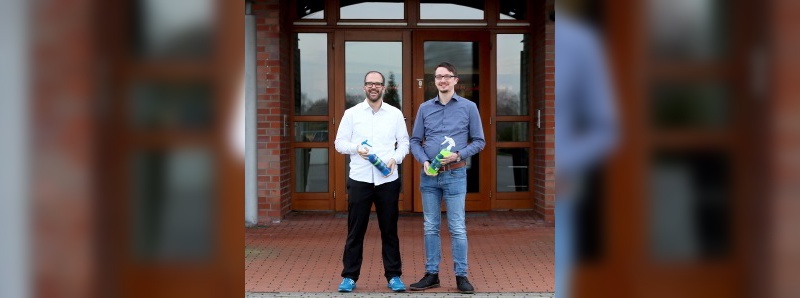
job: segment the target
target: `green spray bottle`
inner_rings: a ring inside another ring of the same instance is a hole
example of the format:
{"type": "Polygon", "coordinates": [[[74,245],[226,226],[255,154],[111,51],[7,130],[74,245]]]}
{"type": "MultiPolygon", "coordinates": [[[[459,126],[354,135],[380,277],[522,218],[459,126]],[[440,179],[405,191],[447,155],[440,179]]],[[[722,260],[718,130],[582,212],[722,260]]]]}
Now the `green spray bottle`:
{"type": "Polygon", "coordinates": [[[442,165],[440,160],[452,154],[450,150],[455,146],[455,141],[451,138],[449,136],[445,136],[445,140],[440,144],[450,143],[446,148],[441,150],[431,163],[427,171],[428,175],[437,175],[439,170],[442,165]]]}

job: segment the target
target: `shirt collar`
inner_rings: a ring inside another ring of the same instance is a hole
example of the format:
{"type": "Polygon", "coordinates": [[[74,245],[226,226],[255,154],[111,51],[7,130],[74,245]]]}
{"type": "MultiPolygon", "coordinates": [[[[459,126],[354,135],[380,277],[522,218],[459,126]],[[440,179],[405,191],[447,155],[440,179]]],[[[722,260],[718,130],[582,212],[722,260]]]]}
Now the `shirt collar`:
{"type": "MultiPolygon", "coordinates": [[[[461,101],[459,100],[463,98],[459,96],[458,97],[457,93],[454,93],[451,99],[452,100],[461,101]]],[[[434,101],[440,104],[441,104],[438,94],[434,99],[434,101]]]]}
{"type": "MultiPolygon", "coordinates": [[[[366,98],[358,105],[362,105],[361,109],[366,110],[370,110],[372,109],[368,102],[368,99],[366,98]]],[[[382,110],[386,110],[385,102],[382,102],[381,106],[379,107],[379,111],[382,110]]]]}

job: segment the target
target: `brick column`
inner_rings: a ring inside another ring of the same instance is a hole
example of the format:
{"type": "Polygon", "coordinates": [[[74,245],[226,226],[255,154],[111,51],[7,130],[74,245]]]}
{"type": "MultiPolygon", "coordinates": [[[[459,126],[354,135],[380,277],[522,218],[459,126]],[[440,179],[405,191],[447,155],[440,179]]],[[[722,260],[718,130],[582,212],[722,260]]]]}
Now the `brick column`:
{"type": "Polygon", "coordinates": [[[767,297],[796,297],[800,291],[800,285],[797,280],[798,269],[796,265],[800,262],[800,243],[798,239],[797,228],[800,223],[798,215],[800,208],[800,186],[797,182],[800,174],[800,102],[798,98],[800,87],[797,83],[800,76],[800,60],[798,53],[800,38],[795,32],[798,24],[797,14],[800,10],[800,2],[787,0],[773,1],[766,15],[767,27],[774,37],[768,41],[770,52],[768,66],[769,72],[767,76],[771,81],[766,84],[764,92],[771,98],[767,103],[767,141],[765,153],[768,171],[766,180],[769,200],[761,204],[767,204],[765,216],[768,241],[766,253],[755,258],[765,257],[766,274],[753,274],[758,277],[764,276],[761,282],[765,283],[764,292],[758,294],[767,297]]]}
{"type": "Polygon", "coordinates": [[[282,13],[282,5],[279,0],[259,0],[253,4],[253,13],[256,17],[257,77],[257,158],[258,219],[260,223],[277,222],[290,210],[291,163],[289,157],[289,136],[293,132],[288,126],[284,135],[284,117],[288,117],[292,106],[290,92],[290,51],[289,34],[281,29],[286,14],[282,13]]]}
{"type": "Polygon", "coordinates": [[[553,1],[548,1],[537,2],[533,10],[534,16],[532,23],[534,29],[533,36],[533,52],[534,58],[533,95],[535,111],[541,110],[541,128],[534,128],[534,209],[550,226],[554,225],[555,188],[555,136],[554,132],[555,120],[555,62],[554,43],[555,39],[554,28],[555,24],[548,19],[548,13],[553,7],[553,1]]]}
{"type": "Polygon", "coordinates": [[[30,251],[32,276],[32,297],[91,297],[97,284],[97,252],[93,246],[96,235],[91,227],[96,225],[97,212],[93,198],[96,177],[93,173],[98,153],[95,149],[98,131],[94,126],[97,93],[94,88],[96,64],[92,63],[98,52],[94,31],[97,25],[92,22],[92,0],[71,0],[54,2],[35,1],[30,4],[30,51],[32,98],[30,110],[32,136],[30,141],[31,225],[30,251]]]}

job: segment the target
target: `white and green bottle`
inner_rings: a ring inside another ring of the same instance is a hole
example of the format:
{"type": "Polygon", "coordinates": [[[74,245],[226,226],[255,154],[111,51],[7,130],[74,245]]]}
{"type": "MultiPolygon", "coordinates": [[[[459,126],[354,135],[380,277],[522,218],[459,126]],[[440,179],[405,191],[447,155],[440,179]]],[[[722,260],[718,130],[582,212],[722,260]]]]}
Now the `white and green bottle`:
{"type": "Polygon", "coordinates": [[[436,175],[441,167],[441,159],[445,158],[452,154],[450,150],[455,146],[455,141],[451,138],[449,136],[445,136],[445,140],[441,144],[449,143],[445,149],[440,150],[439,154],[436,156],[427,169],[427,173],[430,175],[436,175]]]}

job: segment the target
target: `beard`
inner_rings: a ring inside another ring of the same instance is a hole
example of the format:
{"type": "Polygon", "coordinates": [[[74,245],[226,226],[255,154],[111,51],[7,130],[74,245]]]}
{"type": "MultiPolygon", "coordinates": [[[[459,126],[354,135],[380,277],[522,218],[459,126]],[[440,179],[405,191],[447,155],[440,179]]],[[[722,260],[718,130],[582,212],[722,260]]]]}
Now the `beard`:
{"type": "Polygon", "coordinates": [[[365,91],[365,94],[368,99],[372,102],[376,102],[382,98],[382,93],[381,91],[376,89],[372,89],[372,90],[365,91]],[[373,93],[376,92],[377,94],[373,93]]]}

